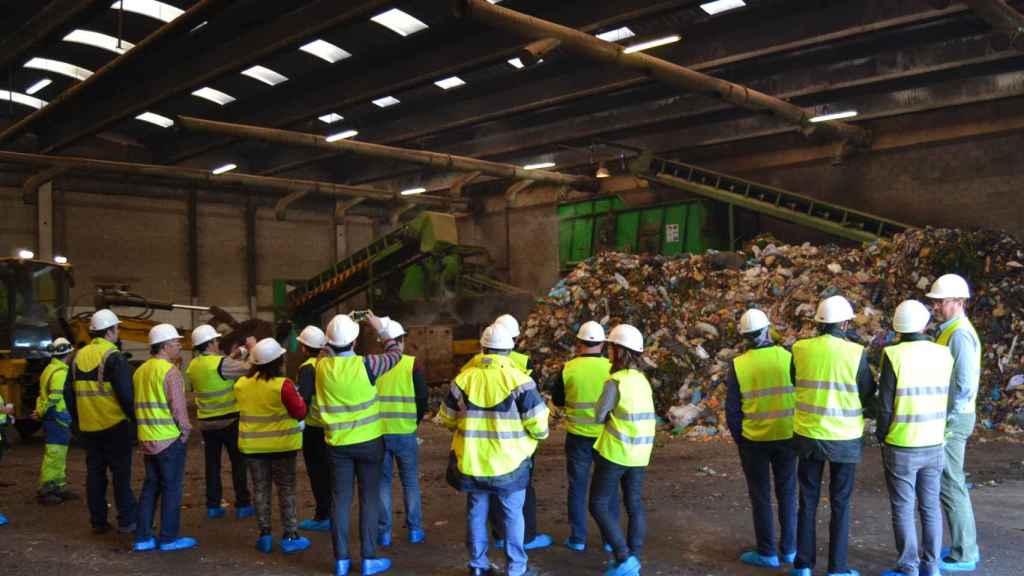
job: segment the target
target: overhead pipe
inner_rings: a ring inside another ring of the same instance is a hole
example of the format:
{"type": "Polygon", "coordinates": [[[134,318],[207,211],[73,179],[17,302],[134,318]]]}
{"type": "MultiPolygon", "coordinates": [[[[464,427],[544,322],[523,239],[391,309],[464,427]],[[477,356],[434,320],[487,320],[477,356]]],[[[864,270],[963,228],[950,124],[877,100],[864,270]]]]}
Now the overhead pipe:
{"type": "Polygon", "coordinates": [[[247,125],[228,123],[182,116],[178,120],[182,127],[193,130],[291,145],[338,151],[346,151],[360,155],[404,161],[441,169],[460,172],[476,172],[502,178],[523,179],[569,185],[586,189],[596,188],[597,180],[587,176],[566,174],[544,170],[526,170],[521,166],[442,153],[396,147],[357,141],[348,139],[328,142],[323,135],[247,125]]]}
{"type": "Polygon", "coordinates": [[[768,111],[790,123],[799,126],[805,133],[822,132],[832,137],[861,146],[870,145],[870,134],[864,129],[847,123],[835,121],[813,124],[808,121],[816,114],[811,111],[748,87],[717,78],[641,52],[625,53],[624,47],[571,28],[530,16],[492,4],[485,0],[456,0],[456,13],[462,17],[469,17],[489,25],[511,31],[530,38],[559,40],[565,48],[595,60],[639,71],[667,84],[690,92],[711,93],[739,107],[756,111],[768,111]]]}

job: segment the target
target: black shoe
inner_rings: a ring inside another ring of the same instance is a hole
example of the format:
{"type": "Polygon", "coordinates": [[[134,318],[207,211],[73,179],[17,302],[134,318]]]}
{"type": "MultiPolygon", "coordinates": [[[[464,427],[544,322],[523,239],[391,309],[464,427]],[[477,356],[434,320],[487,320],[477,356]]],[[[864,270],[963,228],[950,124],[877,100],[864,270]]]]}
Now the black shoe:
{"type": "Polygon", "coordinates": [[[118,526],[118,532],[122,534],[130,534],[135,532],[137,527],[136,521],[130,524],[125,526],[118,526]]]}
{"type": "Polygon", "coordinates": [[[50,506],[62,504],[63,500],[58,494],[54,493],[48,493],[46,494],[42,494],[37,496],[37,500],[39,504],[46,506],[50,506]]]}
{"type": "Polygon", "coordinates": [[[111,527],[109,524],[102,524],[100,525],[93,525],[91,529],[93,534],[100,535],[105,534],[110,531],[111,527]]]}
{"type": "Polygon", "coordinates": [[[469,573],[470,576],[485,576],[492,575],[493,571],[490,569],[474,568],[470,568],[469,573]]]}
{"type": "Polygon", "coordinates": [[[75,501],[81,499],[79,495],[75,493],[70,491],[64,490],[57,495],[64,501],[75,501]]]}

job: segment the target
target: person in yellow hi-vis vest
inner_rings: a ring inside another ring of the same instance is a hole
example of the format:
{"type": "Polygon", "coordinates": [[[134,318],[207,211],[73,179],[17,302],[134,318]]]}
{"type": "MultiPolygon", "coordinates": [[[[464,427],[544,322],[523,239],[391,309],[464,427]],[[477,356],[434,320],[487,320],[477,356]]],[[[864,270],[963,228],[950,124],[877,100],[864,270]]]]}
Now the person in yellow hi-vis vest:
{"type": "Polygon", "coordinates": [[[206,502],[207,517],[211,519],[221,518],[227,513],[222,504],[223,489],[221,477],[222,452],[226,450],[230,459],[236,519],[250,518],[254,513],[248,479],[247,467],[238,447],[239,411],[234,392],[235,381],[249,372],[251,366],[246,362],[224,355],[221,349],[221,334],[210,324],[202,324],[193,330],[191,336],[194,355],[186,372],[193,390],[197,411],[197,425],[201,432],[204,446],[206,502]]]}
{"type": "Polygon", "coordinates": [[[92,342],[78,350],[71,365],[70,384],[65,386],[65,403],[72,418],[72,426],[80,432],[87,450],[86,498],[93,532],[99,534],[109,531],[107,496],[107,469],[111,473],[117,511],[118,531],[126,534],[135,532],[136,503],[131,484],[132,450],[136,435],[134,416],[134,396],[132,379],[126,356],[119,351],[119,318],[109,309],[100,309],[91,316],[89,330],[92,342]]]}
{"type": "Polygon", "coordinates": [[[836,295],[820,301],[815,316],[819,333],[817,337],[800,340],[793,344],[791,374],[796,390],[793,444],[798,456],[799,505],[797,535],[797,555],[790,576],[811,576],[816,560],[816,517],[825,465],[830,471],[829,498],[831,511],[828,572],[829,576],[857,576],[858,572],[848,567],[848,544],[850,520],[850,499],[854,489],[856,465],[861,461],[863,445],[863,401],[874,396],[876,388],[874,378],[869,368],[865,347],[850,340],[849,324],[855,317],[852,307],[844,297],[836,295]]]}
{"type": "MultiPolygon", "coordinates": [[[[576,335],[576,356],[565,364],[557,375],[551,387],[552,401],[556,406],[564,407],[567,427],[565,446],[568,492],[567,505],[570,528],[570,535],[563,543],[568,549],[581,552],[586,550],[587,539],[587,498],[593,465],[597,455],[594,443],[604,427],[595,422],[595,409],[597,402],[610,375],[611,363],[604,355],[605,330],[597,321],[587,321],[581,325],[576,335]]],[[[619,512],[619,500],[617,490],[610,505],[616,520],[619,512]]]]}
{"type": "Polygon", "coordinates": [[[382,417],[384,450],[382,463],[380,488],[381,510],[378,528],[378,543],[385,547],[391,545],[392,515],[392,487],[393,463],[397,462],[405,509],[405,522],[408,533],[408,541],[413,544],[422,543],[425,538],[422,521],[422,506],[418,475],[418,438],[416,432],[419,422],[427,411],[428,391],[422,368],[416,357],[404,354],[406,331],[400,323],[394,320],[382,318],[384,326],[384,338],[396,342],[403,353],[400,362],[377,380],[378,397],[382,417]]]}
{"type": "MultiPolygon", "coordinates": [[[[14,409],[13,405],[8,405],[5,401],[2,395],[0,395],[0,462],[2,462],[7,439],[6,437],[8,425],[14,419],[14,409]]],[[[0,527],[9,523],[8,519],[4,514],[0,513],[0,527]]]]}
{"type": "Polygon", "coordinates": [[[326,343],[326,336],[320,328],[310,325],[302,330],[297,339],[301,347],[303,360],[298,369],[296,381],[299,392],[307,406],[307,412],[303,434],[303,456],[315,504],[315,511],[312,519],[303,520],[298,526],[299,530],[328,532],[330,528],[331,492],[330,476],[323,422],[315,402],[316,365],[326,343]]]}
{"type": "Polygon", "coordinates": [[[525,544],[525,525],[523,507],[533,464],[532,457],[540,440],[548,438],[548,409],[533,380],[516,366],[508,356],[515,345],[511,334],[503,325],[495,323],[483,331],[480,342],[483,354],[476,364],[457,375],[439,409],[439,416],[445,427],[454,432],[446,479],[456,489],[467,494],[467,544],[470,574],[476,576],[492,574],[492,566],[487,556],[488,540],[487,525],[490,508],[497,499],[504,535],[503,547],[508,561],[506,573],[510,576],[535,576],[538,572],[528,566],[525,544]]]}
{"type": "Polygon", "coordinates": [[[762,310],[750,309],[741,316],[738,330],[748,344],[747,351],[733,359],[730,373],[727,378],[726,417],[729,430],[738,447],[752,508],[756,549],[743,552],[740,562],[757,567],[778,568],[783,564],[792,564],[796,554],[797,506],[796,495],[796,455],[791,446],[795,399],[790,370],[792,354],[772,341],[770,320],[762,310]],[[775,534],[775,517],[772,507],[773,475],[780,528],[779,539],[775,534]]]}
{"type": "Polygon", "coordinates": [[[37,494],[38,501],[45,505],[58,504],[66,500],[77,499],[77,496],[66,489],[66,461],[70,436],[70,417],[64,399],[64,389],[69,369],[67,362],[74,349],[67,339],[60,337],[52,342],[47,349],[52,359],[40,376],[39,385],[39,394],[33,414],[33,419],[42,420],[45,434],[45,449],[40,472],[39,488],[37,494]]]}
{"type": "Polygon", "coordinates": [[[589,508],[602,533],[603,539],[611,546],[614,557],[605,576],[637,576],[642,565],[639,560],[644,545],[646,529],[646,513],[643,502],[644,477],[651,458],[656,432],[656,417],[651,385],[642,371],[644,343],[641,331],[628,324],[619,324],[612,329],[607,338],[611,372],[595,408],[595,421],[604,424],[594,446],[598,454],[591,486],[589,508]],[[620,487],[628,518],[628,532],[624,533],[611,508],[613,495],[620,487]]]}
{"type": "Polygon", "coordinates": [[[389,559],[376,557],[380,503],[380,469],[383,456],[383,429],[376,385],[379,378],[399,363],[402,356],[401,347],[393,340],[387,339],[381,320],[370,312],[366,319],[385,343],[385,353],[362,357],[355,353],[354,346],[359,335],[359,325],[347,315],[337,314],[327,326],[327,354],[317,363],[316,400],[323,421],[329,461],[332,468],[332,505],[331,524],[336,576],[347,576],[351,570],[348,538],[351,507],[357,479],[360,500],[359,525],[361,548],[361,574],[368,575],[386,572],[391,564],[389,559]]]}
{"type": "Polygon", "coordinates": [[[882,445],[882,453],[892,510],[892,518],[898,557],[896,569],[885,572],[882,576],[898,576],[910,574],[939,575],[943,532],[940,504],[940,484],[943,468],[948,389],[953,367],[953,358],[948,348],[932,342],[925,333],[931,315],[923,304],[915,300],[906,300],[897,307],[893,319],[893,328],[899,335],[899,342],[883,349],[879,385],[880,408],[877,420],[876,437],[882,445]],[[919,511],[922,528],[921,547],[918,546],[915,510],[919,511]]]}

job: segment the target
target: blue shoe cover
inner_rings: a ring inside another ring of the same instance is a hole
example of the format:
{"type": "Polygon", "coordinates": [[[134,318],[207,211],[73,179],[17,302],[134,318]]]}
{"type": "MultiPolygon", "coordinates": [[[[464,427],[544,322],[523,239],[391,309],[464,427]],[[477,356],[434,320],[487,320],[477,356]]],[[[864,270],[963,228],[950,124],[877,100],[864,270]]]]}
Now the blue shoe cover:
{"type": "Polygon", "coordinates": [[[611,545],[607,543],[606,542],[603,546],[603,550],[609,554],[614,552],[614,551],[611,545]]]}
{"type": "Polygon", "coordinates": [[[571,538],[567,538],[563,543],[565,547],[571,550],[579,552],[583,552],[586,548],[586,545],[587,544],[575,541],[571,538]]]}
{"type": "Polygon", "coordinates": [[[306,531],[326,532],[330,530],[330,523],[329,519],[320,520],[308,519],[298,523],[298,529],[306,531]]]}
{"type": "Polygon", "coordinates": [[[946,572],[967,572],[976,570],[977,566],[977,562],[972,561],[950,562],[941,561],[939,566],[941,571],[946,572]]]}
{"type": "Polygon", "coordinates": [[[898,570],[888,570],[883,573],[882,576],[905,576],[907,575],[902,572],[898,570]]]}
{"type": "MultiPolygon", "coordinates": [[[[951,548],[942,548],[940,552],[940,556],[939,557],[940,561],[945,558],[949,557],[951,553],[951,548]]],[[[975,562],[979,564],[982,560],[982,558],[979,550],[978,560],[975,562]]]]}
{"type": "Polygon", "coordinates": [[[849,569],[848,571],[840,573],[829,573],[828,576],[860,576],[860,574],[857,570],[849,569]]]}
{"type": "Polygon", "coordinates": [[[774,555],[772,556],[764,556],[755,551],[748,551],[741,554],[740,561],[748,565],[766,568],[780,568],[780,563],[778,557],[774,555]]]}
{"type": "Polygon", "coordinates": [[[494,541],[494,545],[497,550],[503,550],[505,547],[505,540],[503,539],[495,539],[494,541]]]}
{"type": "Polygon", "coordinates": [[[392,535],[389,531],[378,535],[377,544],[381,547],[390,547],[392,544],[392,535]]]}
{"type": "Polygon", "coordinates": [[[425,539],[425,532],[421,529],[410,529],[409,533],[408,538],[409,543],[413,544],[417,544],[422,543],[425,539]]]}
{"type": "Polygon", "coordinates": [[[340,560],[336,561],[335,576],[347,576],[350,574],[351,566],[351,560],[348,559],[344,560],[340,560]]]}
{"type": "Polygon", "coordinates": [[[236,519],[243,519],[253,517],[255,513],[254,506],[246,506],[244,507],[240,507],[236,509],[236,519]]]}
{"type": "Polygon", "coordinates": [[[792,565],[795,561],[796,555],[796,551],[782,554],[781,557],[783,563],[792,565]]]}
{"type": "Polygon", "coordinates": [[[226,514],[226,510],[222,507],[216,507],[212,508],[207,508],[207,519],[216,519],[224,517],[226,514]]]}
{"type": "Polygon", "coordinates": [[[545,548],[550,546],[553,544],[553,540],[549,534],[538,534],[529,542],[524,543],[524,549],[528,550],[545,548]]]}
{"type": "Polygon", "coordinates": [[[311,544],[310,539],[300,536],[299,537],[282,539],[280,543],[284,554],[291,554],[305,550],[309,548],[311,544]]]}
{"type": "Polygon", "coordinates": [[[256,549],[261,552],[266,553],[271,553],[273,549],[273,540],[272,536],[268,534],[259,537],[256,544],[256,549]]]}
{"type": "Polygon", "coordinates": [[[155,538],[150,538],[150,539],[133,543],[132,547],[132,551],[137,552],[141,552],[154,550],[157,546],[155,538]]]}
{"type": "Polygon", "coordinates": [[[605,572],[605,576],[638,576],[640,573],[640,569],[641,565],[638,559],[634,556],[630,556],[629,558],[620,564],[611,567],[605,572]]]}
{"type": "Polygon", "coordinates": [[[812,576],[812,570],[808,568],[794,568],[788,571],[788,576],[812,576]]]}
{"type": "Polygon", "coordinates": [[[195,547],[197,544],[197,540],[190,537],[180,537],[172,541],[160,544],[158,548],[162,551],[172,551],[188,549],[195,547]]]}
{"type": "Polygon", "coordinates": [[[391,565],[390,559],[384,558],[374,558],[372,559],[363,559],[361,565],[361,573],[365,576],[369,576],[386,572],[390,569],[391,565]]]}
{"type": "Polygon", "coordinates": [[[0,527],[9,523],[9,521],[5,515],[1,514],[0,515],[0,527]]]}

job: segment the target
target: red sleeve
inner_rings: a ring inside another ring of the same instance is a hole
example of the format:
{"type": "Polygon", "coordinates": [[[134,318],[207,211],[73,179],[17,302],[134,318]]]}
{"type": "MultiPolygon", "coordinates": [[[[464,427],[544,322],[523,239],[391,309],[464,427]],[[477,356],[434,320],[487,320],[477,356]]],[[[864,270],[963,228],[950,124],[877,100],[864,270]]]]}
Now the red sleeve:
{"type": "Polygon", "coordinates": [[[281,391],[281,400],[289,415],[296,420],[301,420],[305,418],[307,412],[307,408],[305,403],[291,380],[285,378],[281,391]]]}

